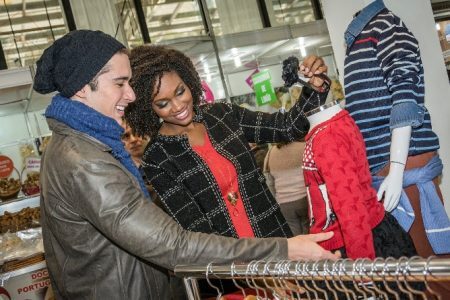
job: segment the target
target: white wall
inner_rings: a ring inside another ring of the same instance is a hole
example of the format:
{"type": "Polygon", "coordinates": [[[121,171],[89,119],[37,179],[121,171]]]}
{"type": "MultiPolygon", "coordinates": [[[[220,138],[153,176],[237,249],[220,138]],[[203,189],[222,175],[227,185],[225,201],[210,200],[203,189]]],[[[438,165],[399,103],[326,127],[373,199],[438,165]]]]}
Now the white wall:
{"type": "MultiPolygon", "coordinates": [[[[425,71],[425,87],[426,91],[425,104],[431,114],[433,129],[439,135],[441,148],[439,152],[444,164],[444,168],[441,187],[445,201],[446,212],[450,215],[450,136],[449,132],[450,124],[450,87],[436,30],[430,1],[418,0],[384,0],[385,5],[402,19],[418,40],[425,71]]],[[[343,68],[345,53],[344,32],[351,20],[354,13],[363,8],[370,0],[323,0],[323,7],[335,55],[337,65],[340,72],[341,82],[343,77],[343,68]]]]}

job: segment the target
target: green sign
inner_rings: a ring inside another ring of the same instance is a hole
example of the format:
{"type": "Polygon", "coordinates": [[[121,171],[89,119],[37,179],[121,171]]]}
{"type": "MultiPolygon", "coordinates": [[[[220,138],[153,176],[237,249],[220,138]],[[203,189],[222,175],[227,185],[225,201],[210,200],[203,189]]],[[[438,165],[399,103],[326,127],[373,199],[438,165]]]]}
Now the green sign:
{"type": "Polygon", "coordinates": [[[252,76],[253,86],[256,96],[256,103],[260,106],[272,103],[276,101],[276,97],[274,89],[271,82],[271,78],[270,74],[268,70],[264,70],[257,73],[252,76]]]}

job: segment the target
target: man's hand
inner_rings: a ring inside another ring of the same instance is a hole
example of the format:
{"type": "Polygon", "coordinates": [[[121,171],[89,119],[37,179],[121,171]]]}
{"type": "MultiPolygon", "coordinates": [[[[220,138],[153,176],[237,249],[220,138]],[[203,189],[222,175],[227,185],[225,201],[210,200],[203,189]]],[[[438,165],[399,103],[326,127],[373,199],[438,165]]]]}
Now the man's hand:
{"type": "Polygon", "coordinates": [[[326,74],[328,68],[324,62],[322,58],[314,55],[310,55],[305,58],[299,67],[299,72],[305,77],[310,78],[309,83],[314,86],[318,88],[322,87],[324,80],[316,75],[322,74],[326,74]]]}
{"type": "Polygon", "coordinates": [[[333,259],[337,259],[340,257],[324,249],[316,243],[330,239],[334,234],[333,232],[327,232],[323,233],[304,235],[299,235],[288,239],[288,255],[289,259],[294,260],[312,260],[333,259]]]}

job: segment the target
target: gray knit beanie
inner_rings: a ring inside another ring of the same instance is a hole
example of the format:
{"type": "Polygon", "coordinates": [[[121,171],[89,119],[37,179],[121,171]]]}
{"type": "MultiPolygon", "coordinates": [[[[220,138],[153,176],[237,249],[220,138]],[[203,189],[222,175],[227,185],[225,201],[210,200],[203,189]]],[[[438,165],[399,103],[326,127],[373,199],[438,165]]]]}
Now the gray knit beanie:
{"type": "Polygon", "coordinates": [[[70,97],[80,90],[93,79],[96,75],[106,64],[110,60],[112,56],[125,46],[114,38],[100,31],[82,30],[76,30],[67,34],[54,42],[51,46],[46,49],[41,57],[37,62],[37,68],[33,86],[34,90],[42,94],[58,91],[65,97],[70,97]]]}

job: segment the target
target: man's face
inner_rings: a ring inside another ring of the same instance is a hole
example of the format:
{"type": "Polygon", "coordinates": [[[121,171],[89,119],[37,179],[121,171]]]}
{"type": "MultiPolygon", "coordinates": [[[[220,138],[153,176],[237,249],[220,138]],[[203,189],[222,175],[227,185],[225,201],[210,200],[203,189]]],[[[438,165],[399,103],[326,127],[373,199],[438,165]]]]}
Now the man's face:
{"type": "Polygon", "coordinates": [[[124,144],[125,148],[130,154],[132,158],[139,160],[142,158],[145,148],[148,142],[148,139],[138,136],[133,134],[131,128],[124,121],[123,126],[125,131],[124,132],[122,136],[122,140],[124,144]]]}
{"type": "Polygon", "coordinates": [[[101,113],[116,120],[121,125],[124,112],[126,106],[135,100],[135,94],[129,83],[132,74],[128,55],[120,53],[116,53],[108,62],[106,65],[106,72],[98,76],[97,87],[94,91],[89,85],[84,86],[85,93],[83,98],[81,101],[85,104],[101,113]]]}

